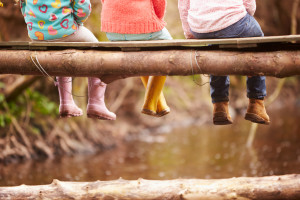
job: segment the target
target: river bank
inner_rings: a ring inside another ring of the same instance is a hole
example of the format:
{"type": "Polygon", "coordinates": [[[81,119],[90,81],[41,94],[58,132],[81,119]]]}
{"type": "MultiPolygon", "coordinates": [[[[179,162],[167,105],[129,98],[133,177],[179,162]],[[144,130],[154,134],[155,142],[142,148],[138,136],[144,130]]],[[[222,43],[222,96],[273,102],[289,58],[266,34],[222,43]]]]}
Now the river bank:
{"type": "Polygon", "coordinates": [[[282,107],[269,113],[274,122],[269,126],[259,125],[252,148],[247,148],[246,143],[251,123],[246,121],[240,116],[235,119],[235,125],[214,127],[208,124],[196,125],[196,124],[181,128],[176,128],[169,132],[161,129],[157,132],[145,131],[139,135],[128,137],[118,148],[114,148],[98,154],[90,155],[60,156],[53,159],[46,159],[34,160],[6,165],[1,165],[0,176],[0,186],[10,186],[24,184],[34,185],[39,184],[50,184],[54,178],[64,181],[82,181],[113,180],[121,177],[125,179],[134,180],[140,178],[160,180],[182,178],[200,178],[204,179],[237,177],[244,176],[261,176],[300,173],[300,146],[300,127],[298,121],[300,115],[299,108],[296,115],[288,115],[293,109],[282,107]]]}
{"type": "MultiPolygon", "coordinates": [[[[210,101],[209,90],[209,83],[201,87],[193,81],[193,77],[168,77],[164,91],[168,103],[171,109],[171,113],[163,117],[159,118],[145,115],[140,113],[143,102],[144,89],[139,78],[134,78],[118,81],[108,85],[106,101],[108,108],[115,112],[118,116],[116,121],[109,121],[93,120],[83,117],[68,119],[57,119],[58,114],[46,115],[34,112],[35,104],[40,102],[28,101],[26,106],[32,109],[29,112],[37,116],[32,117],[25,115],[20,115],[18,119],[14,118],[15,122],[6,127],[1,129],[0,148],[0,162],[5,163],[17,162],[25,160],[45,158],[54,158],[63,155],[73,156],[81,154],[92,154],[104,152],[109,149],[116,148],[123,145],[123,142],[137,138],[146,142],[151,142],[152,139],[159,140],[159,138],[151,137],[152,134],[159,134],[163,132],[171,132],[175,129],[197,125],[198,126],[206,125],[216,129],[220,127],[212,125],[212,105],[210,101]]],[[[299,81],[296,76],[288,79],[278,98],[270,105],[267,108],[269,113],[275,112],[283,108],[291,110],[291,116],[298,116],[293,111],[299,109],[299,81]]],[[[244,78],[238,77],[231,77],[230,103],[230,111],[233,119],[243,117],[247,107],[248,101],[245,94],[245,83],[244,78]]],[[[85,88],[86,80],[82,78],[74,80],[74,92],[78,94],[86,94],[85,88]]],[[[271,95],[276,89],[279,79],[272,78],[268,78],[268,93],[271,95]]],[[[85,110],[86,102],[86,98],[76,98],[78,105],[85,110]]],[[[55,94],[56,87],[49,85],[48,89],[50,94],[55,94]]],[[[57,95],[53,95],[49,97],[49,102],[54,102],[58,99],[57,95]]],[[[208,81],[208,77],[203,77],[201,81],[204,83],[208,81]]],[[[45,87],[37,85],[36,90],[39,91],[45,87]]],[[[271,123],[276,123],[277,118],[271,119],[271,123]]],[[[239,121],[235,121],[234,124],[240,123],[239,121]]]]}

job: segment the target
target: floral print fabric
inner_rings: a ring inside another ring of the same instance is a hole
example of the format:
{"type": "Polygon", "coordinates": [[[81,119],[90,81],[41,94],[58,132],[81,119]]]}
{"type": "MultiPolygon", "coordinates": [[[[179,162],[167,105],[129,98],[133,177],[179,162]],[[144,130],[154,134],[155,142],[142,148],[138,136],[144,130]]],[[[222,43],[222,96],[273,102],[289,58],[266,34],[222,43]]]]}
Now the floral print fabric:
{"type": "Polygon", "coordinates": [[[78,28],[88,17],[91,11],[91,7],[90,0],[20,0],[21,10],[26,22],[28,31],[29,37],[34,40],[49,40],[61,38],[65,37],[74,33],[78,28]]]}

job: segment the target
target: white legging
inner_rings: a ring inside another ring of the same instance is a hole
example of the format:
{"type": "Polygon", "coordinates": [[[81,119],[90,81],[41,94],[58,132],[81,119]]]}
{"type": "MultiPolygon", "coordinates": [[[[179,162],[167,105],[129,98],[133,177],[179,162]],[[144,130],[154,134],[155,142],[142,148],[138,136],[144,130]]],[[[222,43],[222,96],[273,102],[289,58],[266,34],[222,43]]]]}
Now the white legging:
{"type": "Polygon", "coordinates": [[[98,40],[90,30],[86,28],[82,25],[81,25],[75,33],[66,37],[57,39],[49,40],[43,40],[45,41],[37,40],[33,40],[33,42],[98,42],[98,40]]]}

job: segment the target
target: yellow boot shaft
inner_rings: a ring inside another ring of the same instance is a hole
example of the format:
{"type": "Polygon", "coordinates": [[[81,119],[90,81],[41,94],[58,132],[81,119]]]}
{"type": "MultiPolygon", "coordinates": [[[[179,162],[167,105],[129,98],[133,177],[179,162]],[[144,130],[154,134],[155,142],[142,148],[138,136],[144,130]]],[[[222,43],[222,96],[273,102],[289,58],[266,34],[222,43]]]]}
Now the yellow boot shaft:
{"type": "Polygon", "coordinates": [[[162,116],[169,113],[171,111],[170,110],[163,95],[162,91],[166,78],[166,76],[153,76],[147,77],[149,76],[144,76],[140,78],[142,79],[143,84],[146,88],[146,91],[144,104],[142,112],[146,114],[148,114],[158,116],[162,116]]]}
{"type": "MultiPolygon", "coordinates": [[[[161,92],[158,99],[156,110],[156,116],[159,117],[163,116],[169,113],[170,111],[170,109],[166,102],[165,97],[164,98],[163,92],[161,92]]],[[[147,88],[147,87],[149,76],[142,76],[141,79],[145,88],[147,88]]],[[[152,111],[154,111],[153,109],[152,111]]]]}

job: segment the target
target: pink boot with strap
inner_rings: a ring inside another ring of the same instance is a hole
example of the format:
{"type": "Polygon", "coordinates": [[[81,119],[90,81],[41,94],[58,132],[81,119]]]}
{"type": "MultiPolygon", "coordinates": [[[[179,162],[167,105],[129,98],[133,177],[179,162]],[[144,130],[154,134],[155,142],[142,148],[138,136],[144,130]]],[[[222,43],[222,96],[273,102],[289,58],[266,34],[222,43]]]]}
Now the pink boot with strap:
{"type": "Polygon", "coordinates": [[[106,87],[107,85],[98,78],[93,77],[89,77],[88,80],[88,96],[89,94],[87,109],[87,116],[90,118],[96,118],[102,120],[116,120],[116,117],[115,113],[109,111],[106,107],[105,103],[104,98],[106,87]]]}
{"type": "Polygon", "coordinates": [[[57,77],[57,82],[54,84],[59,87],[58,88],[60,101],[59,112],[61,118],[73,117],[80,116],[83,114],[82,110],[76,105],[73,99],[72,92],[72,77],[57,77]]]}

